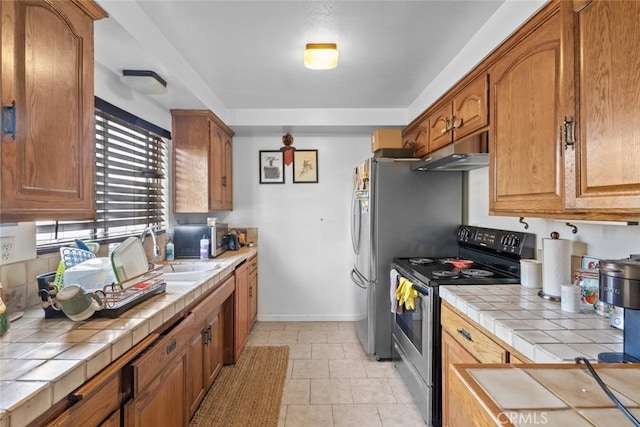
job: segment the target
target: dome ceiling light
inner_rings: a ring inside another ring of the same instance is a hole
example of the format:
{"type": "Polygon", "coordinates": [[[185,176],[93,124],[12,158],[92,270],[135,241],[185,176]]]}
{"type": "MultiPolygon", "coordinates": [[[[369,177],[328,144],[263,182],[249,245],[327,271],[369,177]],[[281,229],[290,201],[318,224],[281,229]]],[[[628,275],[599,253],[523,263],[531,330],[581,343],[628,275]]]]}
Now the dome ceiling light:
{"type": "Polygon", "coordinates": [[[315,44],[312,43],[306,44],[306,48],[304,52],[304,63],[306,68],[317,70],[326,70],[333,69],[337,67],[339,53],[337,49],[337,44],[332,43],[315,44]]]}

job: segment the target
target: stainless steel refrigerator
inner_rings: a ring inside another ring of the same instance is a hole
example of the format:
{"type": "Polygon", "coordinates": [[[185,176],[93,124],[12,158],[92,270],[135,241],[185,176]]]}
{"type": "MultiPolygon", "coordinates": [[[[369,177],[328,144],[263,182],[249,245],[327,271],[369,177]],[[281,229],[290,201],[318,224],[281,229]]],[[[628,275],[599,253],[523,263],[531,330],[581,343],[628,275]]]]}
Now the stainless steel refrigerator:
{"type": "Polygon", "coordinates": [[[456,232],[463,219],[463,172],[455,171],[440,172],[411,170],[411,161],[383,158],[371,158],[358,165],[354,170],[351,226],[354,260],[351,278],[357,290],[356,303],[356,327],[359,338],[366,352],[378,360],[391,358],[391,334],[392,320],[390,288],[390,265],[394,257],[446,257],[457,253],[456,232]]]}

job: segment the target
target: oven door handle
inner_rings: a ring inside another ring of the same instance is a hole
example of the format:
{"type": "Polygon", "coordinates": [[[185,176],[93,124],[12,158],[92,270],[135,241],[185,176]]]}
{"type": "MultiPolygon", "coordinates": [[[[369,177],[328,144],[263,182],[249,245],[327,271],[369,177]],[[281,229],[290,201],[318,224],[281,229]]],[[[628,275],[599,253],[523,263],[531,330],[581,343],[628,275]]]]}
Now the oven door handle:
{"type": "Polygon", "coordinates": [[[426,288],[419,286],[412,285],[412,288],[422,295],[424,296],[428,296],[429,294],[429,290],[426,288]]]}

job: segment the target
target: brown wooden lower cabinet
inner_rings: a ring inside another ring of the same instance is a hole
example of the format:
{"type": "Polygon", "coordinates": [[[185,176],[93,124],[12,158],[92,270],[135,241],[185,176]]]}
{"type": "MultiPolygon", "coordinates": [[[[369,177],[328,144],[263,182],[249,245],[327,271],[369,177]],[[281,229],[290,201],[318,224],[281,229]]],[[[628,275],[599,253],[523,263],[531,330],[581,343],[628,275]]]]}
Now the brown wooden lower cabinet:
{"type": "Polygon", "coordinates": [[[49,411],[32,422],[29,426],[70,427],[78,426],[78,420],[82,420],[82,425],[88,427],[107,425],[120,425],[120,408],[123,403],[131,395],[126,391],[127,387],[124,384],[123,367],[139,355],[158,338],[159,334],[151,334],[106,368],[69,395],[68,399],[58,403],[49,411]]]}
{"type": "Polygon", "coordinates": [[[250,329],[249,324],[249,310],[250,306],[249,293],[249,263],[245,262],[235,269],[234,273],[235,277],[234,312],[234,325],[235,329],[234,336],[234,358],[237,361],[247,341],[250,329]]]}
{"type": "Polygon", "coordinates": [[[497,363],[533,363],[525,357],[514,352],[511,347],[497,342],[488,332],[484,332],[479,325],[469,319],[447,303],[443,302],[441,307],[442,341],[442,410],[443,414],[442,421],[443,426],[457,427],[482,426],[484,421],[475,418],[474,411],[464,410],[470,405],[460,400],[468,394],[453,390],[454,385],[460,387],[462,383],[458,382],[451,365],[468,364],[497,363]]]}
{"type": "Polygon", "coordinates": [[[458,410],[460,404],[450,392],[449,387],[449,371],[448,367],[453,364],[470,363],[479,363],[476,359],[446,331],[442,331],[442,338],[442,400],[443,409],[442,420],[442,426],[448,426],[457,425],[461,426],[466,425],[470,426],[473,425],[472,420],[468,419],[466,413],[458,410]]]}
{"type": "Polygon", "coordinates": [[[234,276],[230,276],[211,294],[207,297],[192,310],[196,323],[190,334],[192,338],[187,349],[187,366],[188,366],[185,389],[190,419],[197,409],[222,368],[223,363],[231,362],[225,358],[225,346],[231,345],[225,337],[229,335],[228,329],[232,329],[232,316],[230,307],[235,284],[234,276]]]}
{"type": "Polygon", "coordinates": [[[119,427],[121,424],[121,412],[119,408],[118,410],[114,411],[109,417],[100,424],[100,427],[119,427]]]}
{"type": "Polygon", "coordinates": [[[124,407],[124,426],[184,426],[188,424],[188,417],[184,392],[186,360],[184,348],[180,353],[175,355],[162,369],[154,379],[131,400],[124,407]]]}
{"type": "Polygon", "coordinates": [[[32,422],[30,426],[51,426],[59,427],[83,425],[88,427],[109,426],[169,426],[173,427],[186,426],[224,365],[234,361],[234,295],[236,278],[231,274],[192,307],[176,314],[175,318],[150,335],[86,383],[69,395],[68,399],[58,403],[47,412],[32,422]]]}

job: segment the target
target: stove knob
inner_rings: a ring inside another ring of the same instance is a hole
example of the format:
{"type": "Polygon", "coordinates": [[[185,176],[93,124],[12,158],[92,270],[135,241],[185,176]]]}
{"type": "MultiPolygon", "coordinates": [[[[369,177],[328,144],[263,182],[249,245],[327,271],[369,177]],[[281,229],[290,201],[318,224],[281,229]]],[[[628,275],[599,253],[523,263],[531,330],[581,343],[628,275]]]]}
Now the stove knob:
{"type": "Polygon", "coordinates": [[[467,228],[462,228],[459,233],[460,238],[465,241],[468,240],[471,234],[471,231],[467,228]]]}
{"type": "Polygon", "coordinates": [[[519,238],[516,236],[514,236],[512,240],[511,245],[513,247],[517,247],[519,246],[521,242],[519,238]]]}

